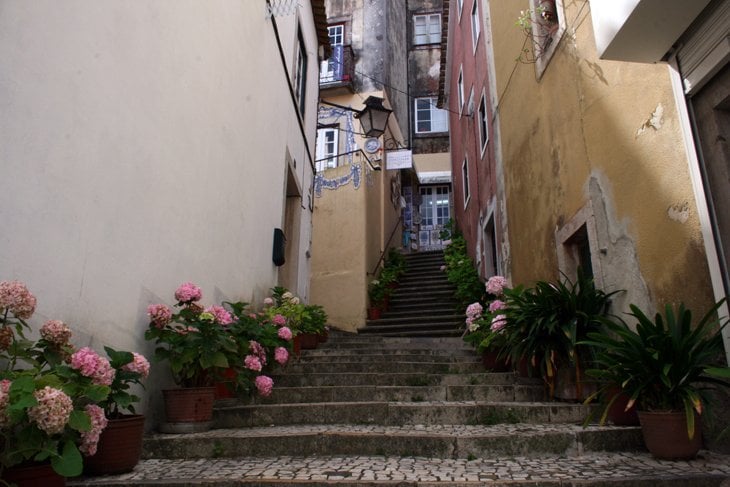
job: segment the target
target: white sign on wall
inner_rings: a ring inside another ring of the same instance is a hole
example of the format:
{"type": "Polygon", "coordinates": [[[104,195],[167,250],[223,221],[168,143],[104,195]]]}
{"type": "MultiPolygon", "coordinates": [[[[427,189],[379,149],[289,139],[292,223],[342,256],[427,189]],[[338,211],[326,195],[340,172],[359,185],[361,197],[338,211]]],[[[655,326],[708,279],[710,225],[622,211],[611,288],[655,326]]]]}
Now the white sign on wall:
{"type": "Polygon", "coordinates": [[[413,167],[412,150],[398,150],[396,151],[388,151],[386,161],[386,170],[407,169],[413,167]]]}

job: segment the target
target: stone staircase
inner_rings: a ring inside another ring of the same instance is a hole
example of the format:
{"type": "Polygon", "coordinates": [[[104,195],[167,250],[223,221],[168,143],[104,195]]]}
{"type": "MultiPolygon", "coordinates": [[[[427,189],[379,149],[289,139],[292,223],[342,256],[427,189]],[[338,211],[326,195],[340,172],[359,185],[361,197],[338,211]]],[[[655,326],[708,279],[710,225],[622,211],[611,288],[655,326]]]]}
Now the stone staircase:
{"type": "Polygon", "coordinates": [[[385,336],[418,337],[462,336],[465,315],[455,312],[457,305],[454,296],[455,287],[448,282],[445,272],[440,269],[445,264],[443,250],[406,254],[406,271],[399,281],[399,286],[390,297],[389,307],[379,320],[368,320],[366,326],[359,333],[374,334],[385,336]]]}
{"type": "Polygon", "coordinates": [[[691,462],[661,462],[652,460],[643,448],[638,427],[580,427],[588,410],[581,404],[542,402],[544,391],[540,380],[521,378],[512,373],[486,373],[477,356],[457,337],[399,337],[333,332],[324,347],[305,352],[274,374],[275,387],[272,396],[251,401],[227,400],[217,402],[213,431],[174,435],[153,434],[145,439],[144,459],[131,474],[77,479],[67,484],[71,486],[273,486],[296,485],[300,487],[344,485],[353,487],[443,485],[462,487],[482,485],[521,486],[719,486],[730,474],[729,458],[704,452],[702,459],[691,462]]]}

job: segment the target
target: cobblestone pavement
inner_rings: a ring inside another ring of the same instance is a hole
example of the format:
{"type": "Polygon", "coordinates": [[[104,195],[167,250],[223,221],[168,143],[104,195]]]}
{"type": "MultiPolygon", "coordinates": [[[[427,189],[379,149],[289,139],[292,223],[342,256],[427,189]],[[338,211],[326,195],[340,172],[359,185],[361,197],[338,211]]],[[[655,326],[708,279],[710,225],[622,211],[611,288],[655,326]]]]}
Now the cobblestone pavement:
{"type": "Polygon", "coordinates": [[[139,482],[167,479],[194,480],[225,483],[236,481],[274,483],[278,481],[347,483],[358,482],[368,483],[455,482],[474,484],[534,482],[617,480],[655,479],[655,481],[711,474],[730,480],[730,456],[702,451],[696,460],[688,461],[661,461],[651,458],[648,453],[593,453],[575,457],[505,458],[481,459],[445,459],[410,457],[395,457],[337,456],[177,460],[144,460],[130,474],[82,479],[68,482],[69,486],[90,486],[106,483],[117,485],[134,485],[139,482]]]}

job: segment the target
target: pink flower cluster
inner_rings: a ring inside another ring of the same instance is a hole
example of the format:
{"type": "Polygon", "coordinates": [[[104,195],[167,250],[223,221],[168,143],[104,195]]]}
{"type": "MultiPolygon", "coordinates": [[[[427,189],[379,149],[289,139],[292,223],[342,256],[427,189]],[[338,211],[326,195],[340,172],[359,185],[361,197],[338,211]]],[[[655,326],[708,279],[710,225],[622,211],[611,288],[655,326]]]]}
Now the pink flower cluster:
{"type": "Polygon", "coordinates": [[[87,404],[84,411],[89,415],[91,422],[91,428],[89,431],[81,432],[81,443],[79,446],[79,450],[86,456],[92,456],[96,454],[100,435],[107,425],[108,421],[102,408],[94,404],[87,404]]]}
{"type": "Polygon", "coordinates": [[[50,435],[61,433],[64,429],[68,422],[73,409],[73,404],[71,398],[61,390],[47,386],[42,389],[35,391],[34,394],[38,404],[30,408],[27,413],[30,420],[35,422],[41,430],[50,435]]]}
{"type": "Polygon", "coordinates": [[[7,412],[9,401],[9,391],[12,383],[9,380],[5,379],[0,382],[0,428],[7,426],[9,422],[8,411],[7,412]]]}
{"type": "Polygon", "coordinates": [[[279,326],[283,326],[287,324],[287,318],[280,314],[276,314],[272,319],[272,321],[275,325],[279,326]]]}
{"type": "Polygon", "coordinates": [[[271,395],[274,383],[272,379],[267,376],[262,375],[255,378],[255,385],[259,394],[262,396],[266,397],[271,395]]]}
{"type": "Polygon", "coordinates": [[[151,323],[154,327],[158,328],[162,328],[170,322],[172,318],[172,310],[167,306],[163,304],[153,304],[148,306],[147,313],[150,318],[151,323]]]}
{"type": "Polygon", "coordinates": [[[260,360],[257,356],[253,355],[247,355],[244,360],[244,366],[250,370],[258,372],[262,371],[262,364],[260,360]]]}
{"type": "Polygon", "coordinates": [[[175,332],[180,335],[186,335],[190,333],[196,333],[200,331],[196,328],[192,326],[186,326],[188,327],[184,327],[175,329],[175,332]]]}
{"type": "Polygon", "coordinates": [[[503,290],[507,283],[506,279],[502,276],[491,276],[488,280],[485,286],[488,293],[495,296],[499,296],[503,294],[503,290]]]}
{"type": "Polygon", "coordinates": [[[104,385],[108,386],[112,384],[116,372],[111,366],[107,359],[99,355],[92,349],[88,347],[84,347],[76,352],[71,357],[71,367],[79,371],[84,376],[91,378],[93,383],[99,385],[104,385]]]}
{"type": "Polygon", "coordinates": [[[202,297],[202,293],[201,289],[191,282],[187,282],[180,285],[178,289],[175,292],[174,296],[177,301],[185,304],[194,302],[199,301],[202,297]]]}
{"type": "Polygon", "coordinates": [[[150,364],[148,360],[142,355],[132,351],[133,356],[133,360],[129,363],[122,366],[122,371],[123,370],[139,374],[143,378],[147,378],[149,374],[150,368],[150,364]]]}
{"type": "Polygon", "coordinates": [[[274,300],[270,297],[268,297],[264,299],[263,302],[265,306],[270,306],[274,304],[274,300]]]}
{"type": "Polygon", "coordinates": [[[506,305],[503,301],[499,300],[495,300],[490,303],[489,307],[489,311],[492,312],[505,309],[506,305]]]}
{"type": "Polygon", "coordinates": [[[466,312],[466,324],[468,325],[470,333],[478,329],[478,324],[475,323],[476,320],[481,317],[483,310],[482,305],[478,302],[474,302],[467,307],[466,312]]]}
{"type": "Polygon", "coordinates": [[[22,282],[18,281],[2,281],[0,284],[0,309],[7,309],[16,317],[20,319],[29,319],[34,313],[36,305],[36,299],[22,282]]]}
{"type": "Polygon", "coordinates": [[[288,361],[289,357],[289,353],[287,349],[283,347],[276,347],[274,353],[274,358],[276,362],[282,365],[285,365],[288,361]]]}
{"type": "Polygon", "coordinates": [[[279,328],[277,334],[279,338],[286,341],[290,341],[293,337],[291,330],[287,327],[283,327],[279,328]]]}
{"type": "Polygon", "coordinates": [[[262,365],[266,365],[267,361],[267,356],[265,348],[258,342],[254,340],[249,340],[249,348],[251,353],[258,358],[262,365]]]}
{"type": "Polygon", "coordinates": [[[67,345],[71,337],[72,333],[68,326],[63,322],[59,320],[48,320],[40,329],[40,334],[42,338],[48,342],[58,346],[62,346],[67,345]]]}
{"type": "Polygon", "coordinates": [[[501,314],[494,317],[491,324],[490,329],[493,332],[498,332],[503,329],[506,325],[507,321],[506,315],[501,314]]]}
{"type": "Polygon", "coordinates": [[[214,316],[216,322],[222,325],[228,325],[233,322],[232,316],[226,309],[221,306],[214,305],[205,309],[205,312],[209,313],[214,316]]]}

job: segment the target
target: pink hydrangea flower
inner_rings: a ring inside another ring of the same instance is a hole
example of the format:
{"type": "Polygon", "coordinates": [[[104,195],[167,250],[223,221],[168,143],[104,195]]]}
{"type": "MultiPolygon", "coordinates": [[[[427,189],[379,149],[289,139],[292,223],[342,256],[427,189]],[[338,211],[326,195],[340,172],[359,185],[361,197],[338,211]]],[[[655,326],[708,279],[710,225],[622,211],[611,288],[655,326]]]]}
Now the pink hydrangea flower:
{"type": "Polygon", "coordinates": [[[166,324],[170,323],[172,316],[172,310],[167,306],[163,304],[153,304],[148,306],[147,313],[150,318],[151,324],[157,328],[163,328],[166,324]]]}
{"type": "Polygon", "coordinates": [[[58,346],[62,346],[68,344],[72,334],[68,326],[63,322],[59,320],[48,320],[40,329],[40,334],[42,338],[48,342],[58,346]]]}
{"type": "Polygon", "coordinates": [[[129,363],[122,366],[122,369],[128,371],[139,374],[143,378],[147,378],[149,374],[150,368],[150,363],[143,355],[133,352],[133,360],[129,363]]]}
{"type": "Polygon", "coordinates": [[[202,293],[201,289],[194,284],[190,282],[186,282],[181,285],[175,292],[175,299],[180,303],[190,303],[198,301],[202,298],[202,293]]]}
{"type": "Polygon", "coordinates": [[[85,432],[81,432],[81,443],[79,446],[79,450],[86,456],[92,456],[96,454],[100,435],[107,425],[108,421],[102,408],[95,404],[89,404],[85,406],[85,412],[89,415],[91,422],[91,429],[85,432]]]}
{"type": "Polygon", "coordinates": [[[0,428],[7,426],[9,422],[8,412],[7,410],[9,402],[9,391],[12,383],[9,380],[5,379],[0,382],[0,428]]]}
{"type": "Polygon", "coordinates": [[[503,301],[499,300],[495,300],[490,303],[489,307],[489,311],[492,312],[500,310],[505,309],[506,305],[503,301]]]}
{"type": "Polygon", "coordinates": [[[192,326],[186,326],[188,327],[184,327],[175,329],[175,332],[180,335],[186,335],[190,333],[196,333],[200,331],[196,328],[192,326]]]}
{"type": "Polygon", "coordinates": [[[498,296],[503,293],[503,289],[507,283],[506,279],[502,276],[493,276],[488,279],[485,287],[486,287],[487,292],[493,295],[498,296]]]}
{"type": "Polygon", "coordinates": [[[271,395],[274,383],[272,379],[267,376],[261,375],[255,378],[255,385],[260,395],[266,397],[271,395]]]}
{"type": "Polygon", "coordinates": [[[27,413],[30,420],[36,423],[40,429],[50,435],[61,433],[64,429],[68,422],[73,409],[73,404],[71,398],[61,390],[47,386],[42,389],[35,391],[34,394],[38,404],[28,409],[27,413]]]}
{"type": "Polygon", "coordinates": [[[283,326],[287,324],[287,318],[280,314],[276,314],[272,319],[272,321],[275,325],[279,326],[283,326]]]}
{"type": "Polygon", "coordinates": [[[494,317],[491,323],[490,330],[493,332],[497,332],[501,330],[505,327],[507,318],[505,314],[501,314],[494,317]]]}
{"type": "Polygon", "coordinates": [[[286,341],[290,341],[291,340],[293,336],[291,331],[288,327],[284,326],[280,328],[279,329],[277,333],[277,334],[279,338],[286,341]]]}
{"type": "Polygon", "coordinates": [[[34,313],[36,305],[36,299],[33,295],[27,288],[25,284],[19,281],[2,281],[0,284],[0,309],[7,309],[16,317],[22,319],[29,319],[34,313]]]}
{"type": "Polygon", "coordinates": [[[112,368],[109,362],[106,358],[102,357],[89,347],[85,347],[75,352],[71,357],[71,367],[79,371],[84,376],[91,378],[93,383],[99,385],[104,385],[108,386],[112,384],[116,371],[112,368]]]}
{"type": "Polygon", "coordinates": [[[220,306],[214,305],[205,309],[205,312],[212,314],[214,317],[216,322],[222,325],[227,325],[233,322],[232,315],[224,308],[220,306]]]}
{"type": "Polygon", "coordinates": [[[260,372],[262,369],[262,364],[258,356],[252,355],[247,355],[244,360],[244,366],[249,369],[255,371],[260,372]]]}
{"type": "Polygon", "coordinates": [[[266,363],[266,351],[264,347],[258,342],[254,340],[249,340],[249,348],[251,353],[259,358],[262,364],[265,365],[266,363]]]}
{"type": "Polygon", "coordinates": [[[276,347],[274,353],[274,357],[276,362],[282,365],[285,365],[288,361],[289,357],[289,353],[287,349],[283,347],[276,347]]]}
{"type": "Polygon", "coordinates": [[[482,305],[478,302],[476,302],[471,304],[467,307],[466,312],[467,317],[474,318],[478,317],[482,314],[483,310],[483,309],[482,305]]]}
{"type": "Polygon", "coordinates": [[[273,305],[274,304],[274,300],[270,297],[266,297],[263,301],[264,305],[269,306],[273,305]]]}

